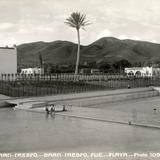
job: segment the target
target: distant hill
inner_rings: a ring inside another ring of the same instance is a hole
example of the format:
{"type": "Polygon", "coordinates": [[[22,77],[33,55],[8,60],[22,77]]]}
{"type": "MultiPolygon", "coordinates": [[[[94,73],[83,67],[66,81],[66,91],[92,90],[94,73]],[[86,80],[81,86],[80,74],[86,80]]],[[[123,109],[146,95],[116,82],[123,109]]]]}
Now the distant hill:
{"type": "MultiPolygon", "coordinates": [[[[153,61],[160,60],[160,44],[150,43],[152,42],[138,41],[126,39],[127,40],[121,40],[111,37],[104,37],[87,46],[81,46],[81,57],[80,59],[81,63],[88,62],[94,62],[98,63],[107,62],[111,62],[123,59],[125,59],[132,63],[136,62],[153,61]]],[[[41,53],[43,60],[46,63],[59,64],[75,64],[77,47],[77,44],[71,42],[65,41],[56,41],[52,42],[39,42],[29,43],[23,44],[18,46],[18,64],[23,65],[27,64],[30,65],[39,63],[39,53],[41,53]]]]}

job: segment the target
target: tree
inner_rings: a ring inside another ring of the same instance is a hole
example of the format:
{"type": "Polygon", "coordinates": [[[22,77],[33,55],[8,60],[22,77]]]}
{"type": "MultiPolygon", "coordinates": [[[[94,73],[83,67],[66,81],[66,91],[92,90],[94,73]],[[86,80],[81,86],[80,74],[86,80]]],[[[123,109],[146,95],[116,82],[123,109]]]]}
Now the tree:
{"type": "Polygon", "coordinates": [[[78,74],[79,63],[80,55],[80,28],[84,29],[84,27],[90,24],[86,19],[86,15],[82,14],[78,12],[74,12],[69,16],[71,17],[67,18],[65,23],[71,27],[75,28],[77,32],[78,42],[77,57],[76,63],[75,74],[78,74]]]}
{"type": "Polygon", "coordinates": [[[39,51],[39,56],[38,54],[39,57],[39,61],[41,69],[43,66],[43,60],[42,55],[39,51]]]}
{"type": "Polygon", "coordinates": [[[119,72],[123,72],[124,70],[124,68],[129,67],[131,67],[131,63],[127,60],[126,59],[123,59],[119,60],[115,62],[114,63],[113,65],[116,70],[119,70],[119,72]]]}
{"type": "Polygon", "coordinates": [[[42,72],[43,68],[43,60],[42,55],[39,51],[39,59],[41,71],[41,74],[43,74],[43,70],[42,72]]]}
{"type": "Polygon", "coordinates": [[[98,66],[98,70],[99,69],[104,72],[106,73],[110,71],[112,70],[110,69],[112,69],[110,64],[107,62],[102,62],[104,63],[100,63],[98,66]]]}

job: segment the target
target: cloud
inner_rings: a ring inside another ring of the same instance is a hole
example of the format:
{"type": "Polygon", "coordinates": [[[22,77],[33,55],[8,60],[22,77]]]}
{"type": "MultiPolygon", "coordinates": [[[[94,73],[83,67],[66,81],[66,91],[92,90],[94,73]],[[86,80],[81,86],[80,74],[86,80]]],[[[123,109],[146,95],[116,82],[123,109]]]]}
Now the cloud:
{"type": "Polygon", "coordinates": [[[108,37],[112,36],[112,32],[108,29],[106,29],[100,33],[97,37],[97,39],[99,39],[103,37],[108,37]]]}
{"type": "Polygon", "coordinates": [[[136,40],[141,40],[141,38],[137,36],[134,36],[129,39],[136,40]]]}
{"type": "Polygon", "coordinates": [[[116,38],[123,40],[124,39],[128,39],[130,38],[126,35],[120,35],[116,38]]]}
{"type": "Polygon", "coordinates": [[[137,40],[141,40],[141,38],[137,36],[132,36],[124,35],[120,35],[116,38],[123,40],[126,39],[137,40]]]}
{"type": "Polygon", "coordinates": [[[0,30],[7,30],[12,28],[16,26],[12,23],[6,23],[8,22],[4,23],[0,23],[0,30]]]}
{"type": "Polygon", "coordinates": [[[121,35],[117,36],[117,38],[123,40],[128,39],[140,41],[146,41],[154,43],[158,43],[158,41],[154,39],[144,37],[132,36],[124,35],[121,35]]]}
{"type": "Polygon", "coordinates": [[[17,43],[37,41],[43,41],[66,40],[70,41],[77,42],[76,32],[64,24],[65,19],[74,11],[78,11],[86,14],[87,20],[89,20],[92,24],[86,28],[86,31],[81,33],[82,44],[89,44],[102,37],[114,36],[120,39],[127,39],[144,40],[155,41],[160,42],[160,36],[159,38],[160,28],[160,11],[160,1],[156,0],[122,0],[124,1],[116,0],[88,0],[86,6],[86,0],[81,0],[77,1],[73,0],[41,0],[37,1],[29,0],[0,0],[0,8],[1,12],[0,17],[0,34],[5,36],[0,37],[0,41],[5,42],[11,43],[17,40],[17,43]],[[12,36],[15,39],[11,39],[12,36]]]}
{"type": "Polygon", "coordinates": [[[150,40],[150,42],[155,43],[159,43],[155,40],[150,40]]]}

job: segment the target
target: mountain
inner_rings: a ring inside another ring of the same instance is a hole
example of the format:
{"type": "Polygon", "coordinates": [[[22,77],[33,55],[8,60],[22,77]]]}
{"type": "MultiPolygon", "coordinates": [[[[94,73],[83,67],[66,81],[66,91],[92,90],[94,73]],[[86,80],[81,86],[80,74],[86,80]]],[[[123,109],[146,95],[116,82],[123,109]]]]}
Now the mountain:
{"type": "MultiPolygon", "coordinates": [[[[142,62],[155,61],[160,60],[160,44],[151,43],[151,42],[142,41],[138,41],[126,39],[127,40],[121,40],[111,37],[105,37],[96,41],[89,45],[85,46],[81,46],[81,56],[80,61],[81,63],[88,62],[94,62],[98,63],[107,62],[112,62],[117,61],[123,59],[125,59],[132,63],[137,62],[142,62]]],[[[61,64],[75,64],[76,58],[76,56],[77,44],[71,42],[65,41],[43,42],[39,41],[41,42],[38,42],[22,44],[17,47],[18,55],[18,64],[21,65],[27,65],[38,64],[39,62],[39,57],[38,59],[39,54],[39,52],[42,56],[44,63],[61,64]]]]}

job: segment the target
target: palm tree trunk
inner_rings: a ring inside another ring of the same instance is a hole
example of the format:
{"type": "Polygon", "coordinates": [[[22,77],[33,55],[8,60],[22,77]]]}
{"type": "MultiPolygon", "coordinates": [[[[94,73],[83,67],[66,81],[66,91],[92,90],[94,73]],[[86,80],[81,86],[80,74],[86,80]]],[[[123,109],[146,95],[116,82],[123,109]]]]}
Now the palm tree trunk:
{"type": "Polygon", "coordinates": [[[77,55],[76,66],[75,71],[75,75],[79,74],[78,73],[79,66],[80,52],[80,36],[79,29],[77,29],[78,43],[77,55]]]}

